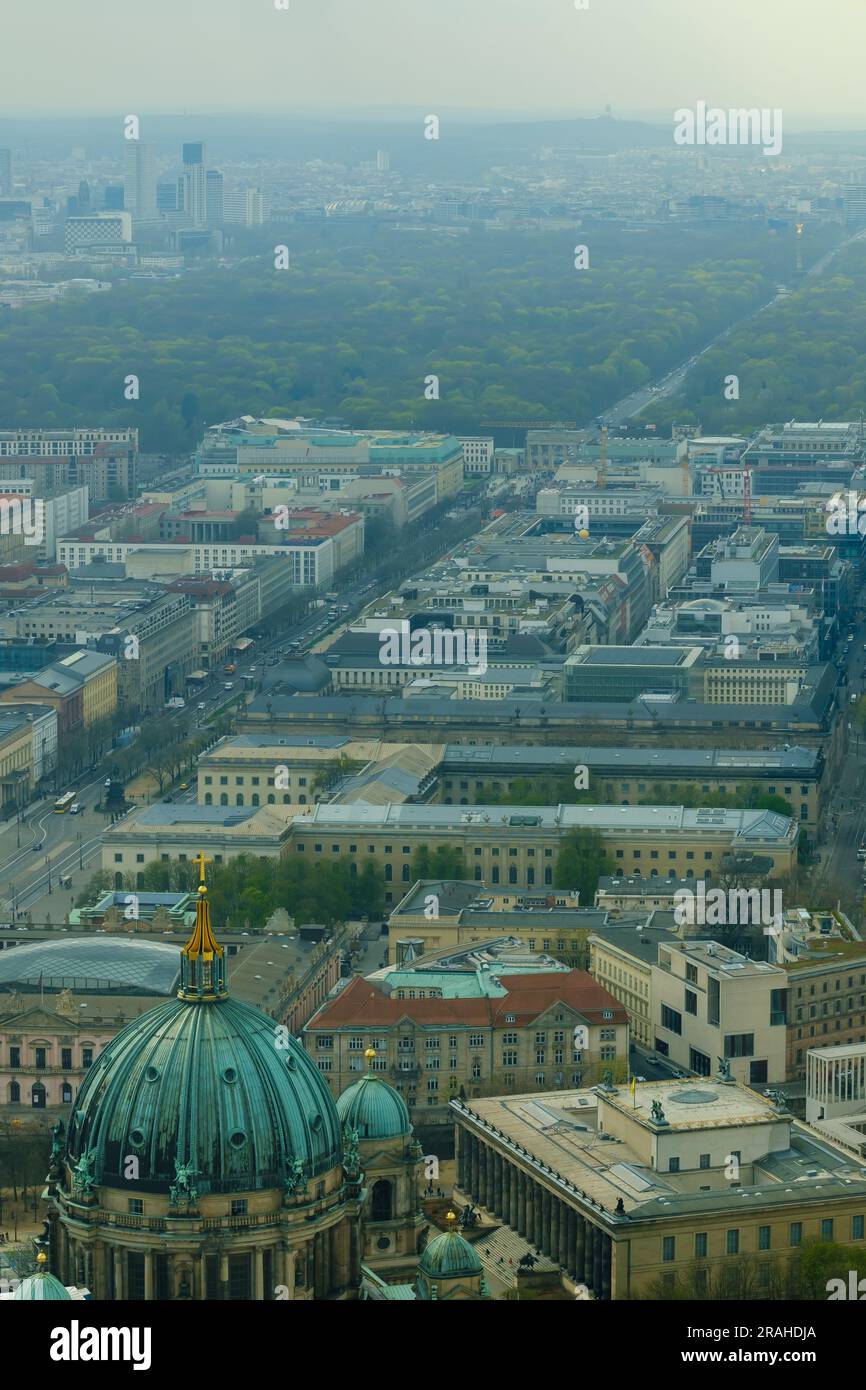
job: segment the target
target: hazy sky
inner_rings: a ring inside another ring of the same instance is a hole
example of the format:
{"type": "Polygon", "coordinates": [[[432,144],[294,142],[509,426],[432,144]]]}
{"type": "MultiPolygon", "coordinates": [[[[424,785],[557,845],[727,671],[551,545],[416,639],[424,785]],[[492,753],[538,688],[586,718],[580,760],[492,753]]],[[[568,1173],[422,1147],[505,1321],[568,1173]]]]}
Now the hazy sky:
{"type": "Polygon", "coordinates": [[[712,105],[782,107],[788,126],[866,125],[866,101],[861,76],[866,40],[866,0],[588,0],[588,10],[576,11],[575,0],[289,0],[289,11],[276,10],[274,0],[0,0],[0,111],[24,114],[269,110],[341,113],[360,108],[444,111],[598,114],[609,103],[616,114],[665,114],[703,98],[712,105]]]}

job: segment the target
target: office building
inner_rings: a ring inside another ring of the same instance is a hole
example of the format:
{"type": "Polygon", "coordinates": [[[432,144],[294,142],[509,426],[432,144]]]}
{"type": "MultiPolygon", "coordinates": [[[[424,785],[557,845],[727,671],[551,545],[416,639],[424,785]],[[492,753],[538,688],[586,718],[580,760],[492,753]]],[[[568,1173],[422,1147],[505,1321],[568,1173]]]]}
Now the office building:
{"type": "Polygon", "coordinates": [[[103,212],[67,218],[65,226],[65,250],[68,255],[81,256],[111,254],[130,254],[132,249],[132,218],[129,211],[103,212]]]}
{"type": "Polygon", "coordinates": [[[124,145],[124,207],[132,216],[135,223],[155,221],[158,216],[155,153],[153,144],[137,140],[125,140],[124,145]]]}

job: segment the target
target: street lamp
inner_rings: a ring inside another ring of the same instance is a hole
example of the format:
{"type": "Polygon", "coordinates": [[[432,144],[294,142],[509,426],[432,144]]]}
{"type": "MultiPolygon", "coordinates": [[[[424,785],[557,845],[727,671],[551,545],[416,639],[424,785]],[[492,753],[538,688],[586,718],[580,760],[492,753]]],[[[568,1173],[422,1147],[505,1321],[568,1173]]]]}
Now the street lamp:
{"type": "Polygon", "coordinates": [[[46,861],[48,873],[48,891],[49,895],[52,891],[51,876],[51,864],[50,855],[46,857],[46,861]]]}
{"type": "Polygon", "coordinates": [[[77,837],[78,843],[79,865],[79,870],[83,869],[82,844],[82,836],[81,832],[78,832],[77,837]]]}

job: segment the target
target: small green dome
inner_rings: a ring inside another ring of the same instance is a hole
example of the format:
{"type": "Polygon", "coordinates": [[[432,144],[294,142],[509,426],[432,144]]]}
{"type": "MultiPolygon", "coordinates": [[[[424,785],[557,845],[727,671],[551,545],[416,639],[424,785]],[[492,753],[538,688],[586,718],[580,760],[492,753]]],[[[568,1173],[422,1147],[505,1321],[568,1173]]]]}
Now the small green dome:
{"type": "Polygon", "coordinates": [[[32,1301],[47,1301],[70,1300],[71,1296],[62,1282],[44,1268],[40,1268],[36,1273],[25,1278],[12,1295],[13,1300],[32,1301]]]}
{"type": "Polygon", "coordinates": [[[336,1101],[337,1111],[342,1124],[347,1125],[356,1130],[360,1139],[387,1139],[407,1136],[413,1131],[407,1106],[397,1091],[373,1073],[368,1073],[345,1090],[336,1101]]]}
{"type": "Polygon", "coordinates": [[[480,1276],[483,1272],[481,1261],[470,1243],[454,1229],[437,1236],[428,1243],[424,1250],[419,1263],[419,1271],[432,1280],[480,1276]]]}

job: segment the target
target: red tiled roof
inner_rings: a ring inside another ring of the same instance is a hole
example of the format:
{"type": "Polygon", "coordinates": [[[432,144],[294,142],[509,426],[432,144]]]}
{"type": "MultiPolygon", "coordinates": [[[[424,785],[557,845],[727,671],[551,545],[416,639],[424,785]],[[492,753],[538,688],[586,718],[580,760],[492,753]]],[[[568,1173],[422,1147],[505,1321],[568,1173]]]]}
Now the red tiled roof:
{"type": "Polygon", "coordinates": [[[613,1012],[612,1024],[627,1023],[627,1012],[621,1004],[585,971],[573,971],[501,976],[501,982],[509,994],[500,998],[446,998],[404,999],[386,995],[375,982],[357,977],[331,1001],[325,1004],[308,1026],[324,1030],[346,1027],[385,1027],[394,1025],[404,1018],[429,1026],[455,1024],[497,1027],[505,1023],[505,1014],[513,1015],[515,1024],[526,1026],[559,1002],[576,1010],[591,1023],[602,1023],[602,1010],[613,1012]]]}

